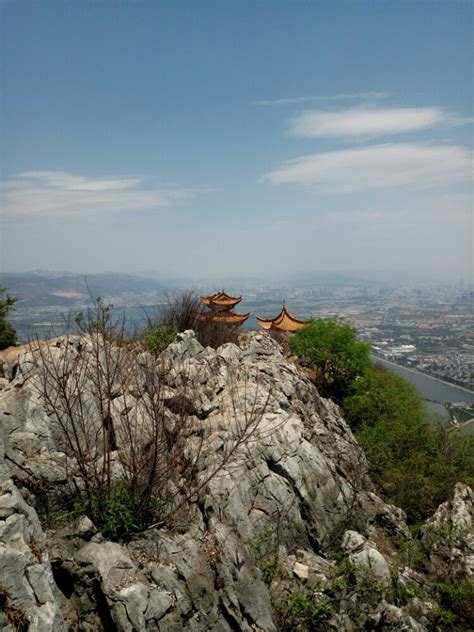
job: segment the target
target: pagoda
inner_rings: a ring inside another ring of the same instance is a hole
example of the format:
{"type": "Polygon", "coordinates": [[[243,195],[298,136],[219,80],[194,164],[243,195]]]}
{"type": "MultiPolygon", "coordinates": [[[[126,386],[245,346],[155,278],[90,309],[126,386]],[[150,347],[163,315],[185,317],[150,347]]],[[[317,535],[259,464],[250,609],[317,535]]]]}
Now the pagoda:
{"type": "Polygon", "coordinates": [[[208,312],[201,312],[196,315],[201,320],[209,319],[215,322],[227,325],[232,325],[239,326],[249,318],[250,313],[240,314],[233,311],[236,305],[241,302],[242,297],[236,297],[229,295],[223,290],[214,294],[200,297],[201,302],[208,308],[208,312]]]}
{"type": "Polygon", "coordinates": [[[262,329],[271,333],[283,333],[288,334],[293,333],[308,326],[308,322],[296,318],[289,313],[286,308],[285,302],[283,302],[282,308],[279,314],[274,319],[265,319],[257,316],[256,319],[262,329]]]}

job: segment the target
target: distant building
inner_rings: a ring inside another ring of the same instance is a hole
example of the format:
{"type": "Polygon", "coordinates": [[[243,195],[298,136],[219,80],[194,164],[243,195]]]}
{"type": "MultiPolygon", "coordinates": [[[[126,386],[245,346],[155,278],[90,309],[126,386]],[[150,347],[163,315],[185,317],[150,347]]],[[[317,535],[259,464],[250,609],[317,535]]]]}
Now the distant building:
{"type": "Polygon", "coordinates": [[[400,355],[411,354],[417,351],[415,345],[401,344],[403,345],[393,346],[389,351],[393,356],[400,355]]]}

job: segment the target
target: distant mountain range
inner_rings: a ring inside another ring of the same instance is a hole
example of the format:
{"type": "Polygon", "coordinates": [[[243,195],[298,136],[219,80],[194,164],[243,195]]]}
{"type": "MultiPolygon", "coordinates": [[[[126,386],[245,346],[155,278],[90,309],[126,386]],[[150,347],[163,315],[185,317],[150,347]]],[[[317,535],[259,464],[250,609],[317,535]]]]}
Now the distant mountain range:
{"type": "Polygon", "coordinates": [[[169,283],[154,279],[116,273],[107,273],[83,275],[65,272],[34,271],[22,273],[0,273],[0,285],[6,287],[9,294],[18,298],[18,307],[26,307],[59,306],[70,307],[88,302],[91,295],[95,298],[99,297],[108,298],[123,297],[147,293],[164,293],[172,287],[169,283]]]}
{"type": "Polygon", "coordinates": [[[207,293],[224,288],[232,292],[245,292],[251,290],[286,288],[303,288],[327,286],[344,286],[380,285],[381,281],[365,278],[348,273],[321,271],[290,275],[286,278],[228,277],[210,279],[184,278],[160,278],[158,274],[137,275],[109,272],[84,275],[76,273],[36,270],[31,272],[11,273],[0,273],[0,285],[6,287],[9,294],[18,298],[17,308],[56,306],[66,308],[74,308],[89,302],[91,297],[101,297],[110,301],[117,305],[128,303],[135,297],[140,297],[142,304],[155,297],[162,296],[173,290],[193,289],[203,293],[207,293]]]}

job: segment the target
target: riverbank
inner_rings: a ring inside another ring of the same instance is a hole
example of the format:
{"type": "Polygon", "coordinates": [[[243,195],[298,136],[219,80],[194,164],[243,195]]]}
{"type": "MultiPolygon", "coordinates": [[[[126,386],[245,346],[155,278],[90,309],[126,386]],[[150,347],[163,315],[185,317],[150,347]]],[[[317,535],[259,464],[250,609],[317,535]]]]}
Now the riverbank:
{"type": "MultiPolygon", "coordinates": [[[[415,369],[406,367],[372,354],[371,357],[373,362],[378,362],[387,368],[391,372],[398,374],[411,383],[419,390],[426,402],[430,410],[434,412],[440,421],[449,422],[455,421],[455,409],[452,405],[461,402],[466,403],[470,408],[474,408],[474,392],[462,387],[455,386],[447,381],[434,377],[415,369]]],[[[474,425],[470,419],[468,423],[462,422],[458,425],[462,430],[468,432],[474,432],[474,425]]]]}
{"type": "Polygon", "coordinates": [[[454,389],[462,391],[474,397],[474,391],[470,390],[465,387],[452,383],[432,375],[426,372],[421,371],[418,369],[395,363],[377,355],[372,352],[372,358],[379,361],[383,364],[387,364],[407,372],[413,373],[438,382],[454,389]]]}

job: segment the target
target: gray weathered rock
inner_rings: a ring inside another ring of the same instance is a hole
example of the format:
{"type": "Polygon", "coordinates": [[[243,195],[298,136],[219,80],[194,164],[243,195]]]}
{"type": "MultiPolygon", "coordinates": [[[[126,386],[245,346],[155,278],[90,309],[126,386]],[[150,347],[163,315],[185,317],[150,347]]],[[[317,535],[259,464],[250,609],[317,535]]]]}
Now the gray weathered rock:
{"type": "MultiPolygon", "coordinates": [[[[81,487],[73,458],[64,454],[65,444],[57,423],[41,396],[37,351],[27,348],[3,356],[4,378],[0,378],[0,410],[6,457],[0,459],[0,580],[15,606],[27,612],[33,631],[70,629],[88,632],[104,629],[208,632],[276,630],[276,617],[266,579],[283,599],[295,589],[316,591],[313,596],[324,604],[324,587],[336,581],[334,590],[342,595],[326,624],[342,632],[373,626],[381,630],[429,630],[437,606],[424,599],[412,599],[403,607],[390,602],[390,585],[398,547],[411,538],[403,511],[384,502],[372,489],[365,456],[334,403],[321,397],[310,380],[282,355],[279,345],[267,335],[252,332],[242,336],[238,345],[228,343],[216,350],[202,347],[192,331],[183,332],[156,361],[147,351],[134,356],[133,370],[115,374],[111,391],[111,415],[115,433],[111,467],[118,479],[124,467],[121,457],[129,439],[124,419],[145,436],[147,420],[144,384],[150,386],[162,375],[163,423],[169,433],[178,426],[183,409],[191,423],[186,445],[191,454],[203,437],[203,449],[195,470],[200,493],[178,513],[176,530],[148,530],[127,545],[106,541],[86,516],[44,535],[31,502],[41,511],[37,488],[51,500],[73,470],[76,484],[81,487]],[[360,588],[366,576],[374,580],[382,596],[369,598],[360,588]],[[341,577],[340,556],[359,580],[354,587],[352,577],[341,577]],[[270,564],[274,575],[263,574],[270,564]],[[250,434],[241,441],[245,428],[250,434]]],[[[472,491],[457,485],[453,501],[443,504],[424,528],[423,539],[435,569],[447,563],[461,577],[473,574],[472,491]]],[[[93,354],[91,337],[57,338],[40,358],[59,361],[66,374],[73,372],[76,360],[87,361],[93,354]]],[[[84,369],[79,386],[93,432],[102,427],[92,376],[84,369]]],[[[399,570],[399,582],[423,588],[430,579],[406,566],[399,570]]],[[[128,361],[125,350],[112,348],[109,357],[128,361]]],[[[101,444],[91,450],[98,463],[104,462],[101,444]]],[[[0,616],[0,625],[9,631],[8,622],[0,616]]]]}
{"type": "Polygon", "coordinates": [[[448,567],[453,575],[470,577],[474,576],[474,493],[470,487],[459,482],[455,487],[453,498],[440,506],[431,519],[426,522],[422,529],[422,541],[429,553],[434,570],[440,571],[448,567]]]}
{"type": "Polygon", "coordinates": [[[4,460],[4,444],[0,437],[0,588],[8,604],[3,614],[2,630],[8,631],[17,629],[8,614],[12,607],[18,618],[28,623],[30,632],[58,632],[65,630],[62,616],[54,593],[55,587],[45,545],[45,538],[35,511],[24,500],[21,494],[7,473],[4,460]]]}

